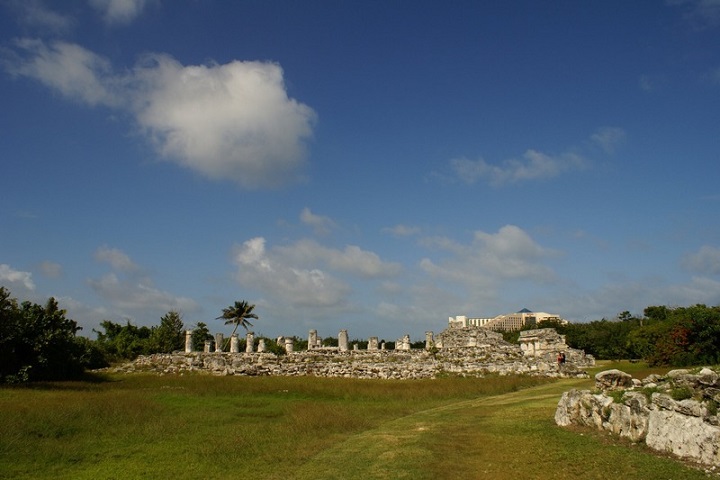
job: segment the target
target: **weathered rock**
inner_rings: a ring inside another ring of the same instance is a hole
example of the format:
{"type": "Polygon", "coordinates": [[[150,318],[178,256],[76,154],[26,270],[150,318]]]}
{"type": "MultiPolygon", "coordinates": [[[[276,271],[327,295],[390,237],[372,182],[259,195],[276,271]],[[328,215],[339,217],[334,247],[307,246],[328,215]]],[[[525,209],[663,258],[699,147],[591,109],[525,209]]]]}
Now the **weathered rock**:
{"type": "Polygon", "coordinates": [[[603,390],[613,390],[619,388],[625,388],[633,386],[632,376],[626,373],[616,369],[604,371],[595,375],[596,388],[603,390]]]}
{"type": "Polygon", "coordinates": [[[717,373],[708,368],[694,374],[687,370],[674,370],[665,377],[654,376],[642,382],[644,388],[650,386],[670,392],[680,388],[687,389],[692,387],[693,398],[676,401],[667,393],[653,392],[649,402],[644,392],[633,390],[637,382],[627,381],[627,373],[616,371],[602,372],[596,376],[596,383],[603,386],[603,393],[595,394],[588,390],[572,390],[562,395],[555,414],[555,422],[561,426],[574,425],[591,426],[634,441],[643,441],[651,448],[712,467],[720,467],[720,430],[718,417],[710,413],[715,411],[716,403],[709,407],[708,401],[714,402],[719,390],[713,387],[717,373]],[[604,390],[617,390],[620,385],[628,385],[620,397],[617,392],[610,396],[604,390]]]}
{"type": "Polygon", "coordinates": [[[700,417],[684,415],[678,412],[660,410],[650,412],[648,423],[648,433],[646,437],[646,443],[649,447],[662,452],[671,453],[679,457],[696,461],[702,464],[715,466],[720,465],[720,456],[717,451],[720,444],[720,428],[706,423],[700,417]]]}

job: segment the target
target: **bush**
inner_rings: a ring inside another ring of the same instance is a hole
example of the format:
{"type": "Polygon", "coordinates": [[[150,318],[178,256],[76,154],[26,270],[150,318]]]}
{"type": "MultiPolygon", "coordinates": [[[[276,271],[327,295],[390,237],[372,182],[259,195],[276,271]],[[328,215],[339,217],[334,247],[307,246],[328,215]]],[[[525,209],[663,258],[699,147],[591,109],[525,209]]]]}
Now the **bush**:
{"type": "Polygon", "coordinates": [[[60,309],[56,300],[50,297],[44,306],[25,301],[20,306],[7,289],[0,287],[0,382],[12,383],[25,382],[32,380],[56,380],[78,378],[84,371],[82,343],[75,337],[80,328],[76,322],[65,317],[65,310],[60,309]]]}

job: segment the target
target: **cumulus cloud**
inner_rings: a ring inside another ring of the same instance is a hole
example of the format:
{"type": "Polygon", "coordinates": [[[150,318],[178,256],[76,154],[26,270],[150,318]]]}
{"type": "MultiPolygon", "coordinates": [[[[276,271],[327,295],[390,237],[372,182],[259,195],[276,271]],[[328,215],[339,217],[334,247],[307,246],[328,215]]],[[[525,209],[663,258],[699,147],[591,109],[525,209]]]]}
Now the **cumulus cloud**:
{"type": "Polygon", "coordinates": [[[615,127],[602,127],[592,134],[590,139],[607,153],[614,153],[617,147],[625,141],[626,135],[625,131],[623,129],[615,127]]]}
{"type": "Polygon", "coordinates": [[[451,168],[455,176],[460,180],[468,184],[473,184],[479,181],[486,181],[495,186],[500,186],[528,181],[554,178],[566,172],[585,168],[588,162],[582,157],[573,153],[567,153],[553,157],[531,149],[525,152],[521,159],[508,159],[497,165],[490,164],[481,158],[477,160],[470,160],[466,158],[458,158],[450,161],[451,168]]]}
{"type": "Polygon", "coordinates": [[[47,43],[42,40],[24,38],[15,41],[15,48],[5,54],[4,67],[12,75],[33,78],[64,95],[92,106],[101,106],[127,110],[163,158],[191,169],[213,179],[227,179],[247,188],[273,187],[301,179],[300,171],[306,156],[306,141],[311,137],[316,115],[311,108],[288,97],[285,87],[282,68],[273,62],[233,61],[225,64],[183,65],[169,55],[151,54],[144,56],[132,70],[117,74],[108,60],[76,44],[57,41],[47,43]]]}
{"type": "Polygon", "coordinates": [[[122,271],[129,272],[138,271],[139,267],[133,262],[127,254],[118,249],[102,246],[95,251],[94,258],[98,261],[110,264],[115,269],[122,271]]]}
{"type": "Polygon", "coordinates": [[[125,24],[129,23],[141,14],[144,9],[150,2],[150,0],[89,0],[89,4],[97,10],[103,17],[106,23],[111,24],[125,24]]]}
{"type": "Polygon", "coordinates": [[[302,223],[312,227],[315,233],[322,235],[327,234],[335,227],[335,223],[329,217],[313,214],[310,209],[306,207],[302,211],[300,215],[300,219],[302,223]]]}
{"type": "Polygon", "coordinates": [[[554,251],[545,248],[536,243],[525,231],[515,225],[506,225],[496,233],[476,232],[470,244],[465,245],[444,237],[424,240],[426,246],[435,247],[449,255],[437,262],[425,257],[420,263],[420,267],[427,273],[433,276],[462,284],[471,289],[481,285],[490,288],[498,286],[498,281],[513,280],[525,280],[546,283],[556,280],[554,272],[544,264],[545,260],[556,255],[554,251]]]}
{"type": "Polygon", "coordinates": [[[35,285],[32,279],[32,274],[29,272],[17,270],[6,264],[0,264],[0,284],[1,284],[11,290],[19,288],[24,290],[31,291],[35,291],[35,285]]]}
{"type": "Polygon", "coordinates": [[[701,274],[720,275],[720,248],[712,246],[706,245],[701,247],[698,251],[687,255],[683,258],[682,263],[683,267],[690,271],[701,274]]]}
{"type": "Polygon", "coordinates": [[[234,255],[234,261],[238,268],[237,279],[243,285],[255,288],[283,303],[290,304],[301,307],[338,307],[344,305],[350,290],[348,285],[337,278],[318,268],[304,268],[293,265],[285,261],[282,254],[274,251],[268,252],[265,248],[265,238],[257,237],[244,242],[241,246],[236,247],[234,255]]]}
{"type": "Polygon", "coordinates": [[[383,261],[378,255],[355,246],[347,246],[342,250],[325,247],[312,240],[301,240],[290,245],[277,246],[267,249],[265,238],[255,237],[234,248],[233,258],[237,269],[236,278],[241,285],[260,291],[276,309],[291,310],[295,308],[303,308],[314,309],[319,316],[326,312],[350,309],[350,296],[353,290],[347,281],[351,279],[388,279],[401,273],[401,266],[396,263],[383,261]]]}
{"type": "Polygon", "coordinates": [[[397,275],[401,270],[400,264],[392,262],[386,262],[373,252],[362,250],[359,246],[349,245],[342,250],[325,247],[312,240],[300,240],[294,244],[275,248],[278,253],[295,264],[321,264],[332,270],[367,278],[385,278],[397,275]]]}

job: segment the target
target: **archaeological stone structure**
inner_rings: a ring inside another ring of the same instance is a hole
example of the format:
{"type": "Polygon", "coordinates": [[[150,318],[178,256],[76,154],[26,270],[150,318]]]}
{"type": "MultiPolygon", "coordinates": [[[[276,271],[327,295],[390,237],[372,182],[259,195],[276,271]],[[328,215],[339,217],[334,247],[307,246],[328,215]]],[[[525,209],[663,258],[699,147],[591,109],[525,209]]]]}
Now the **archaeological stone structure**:
{"type": "Polygon", "coordinates": [[[653,374],[641,381],[620,370],[610,370],[598,373],[595,378],[595,391],[574,389],[564,393],[558,404],[555,416],[556,423],[561,426],[577,425],[595,428],[626,438],[634,442],[643,442],[652,449],[712,468],[720,467],[720,423],[717,412],[720,401],[720,375],[709,367],[692,371],[685,369],[672,370],[663,376],[653,374]]]}
{"type": "Polygon", "coordinates": [[[550,328],[526,334],[520,345],[505,342],[501,334],[484,328],[452,326],[436,336],[431,332],[425,332],[425,348],[411,349],[410,335],[405,335],[396,341],[394,349],[389,349],[375,337],[370,337],[366,349],[360,349],[356,343],[350,349],[347,330],[339,331],[337,347],[324,347],[316,329],[308,334],[308,350],[294,352],[292,338],[278,337],[277,342],[285,347],[285,352],[279,355],[266,351],[264,340],[260,338],[256,349],[253,332],[247,332],[245,352],[239,352],[239,341],[231,336],[228,351],[222,351],[225,340],[222,334],[215,335],[215,348],[207,341],[200,352],[192,346],[191,331],[186,333],[185,351],[171,354],[158,354],[138,357],[135,361],[113,368],[118,372],[150,371],[162,373],[205,372],[217,375],[266,375],[342,377],[396,379],[432,378],[444,375],[474,376],[520,374],[562,377],[587,377],[584,367],[594,365],[594,359],[580,351],[569,349],[563,338],[550,328]],[[558,352],[571,352],[566,363],[559,365],[554,358],[558,352]]]}

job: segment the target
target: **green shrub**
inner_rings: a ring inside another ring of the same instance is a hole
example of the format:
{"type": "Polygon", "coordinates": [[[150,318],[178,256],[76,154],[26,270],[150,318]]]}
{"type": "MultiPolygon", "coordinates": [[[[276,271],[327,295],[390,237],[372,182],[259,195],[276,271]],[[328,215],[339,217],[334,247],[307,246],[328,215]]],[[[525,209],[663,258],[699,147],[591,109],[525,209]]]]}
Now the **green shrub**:
{"type": "Polygon", "coordinates": [[[685,387],[676,387],[671,390],[670,395],[674,400],[679,401],[692,398],[693,396],[693,392],[691,388],[685,387]]]}

